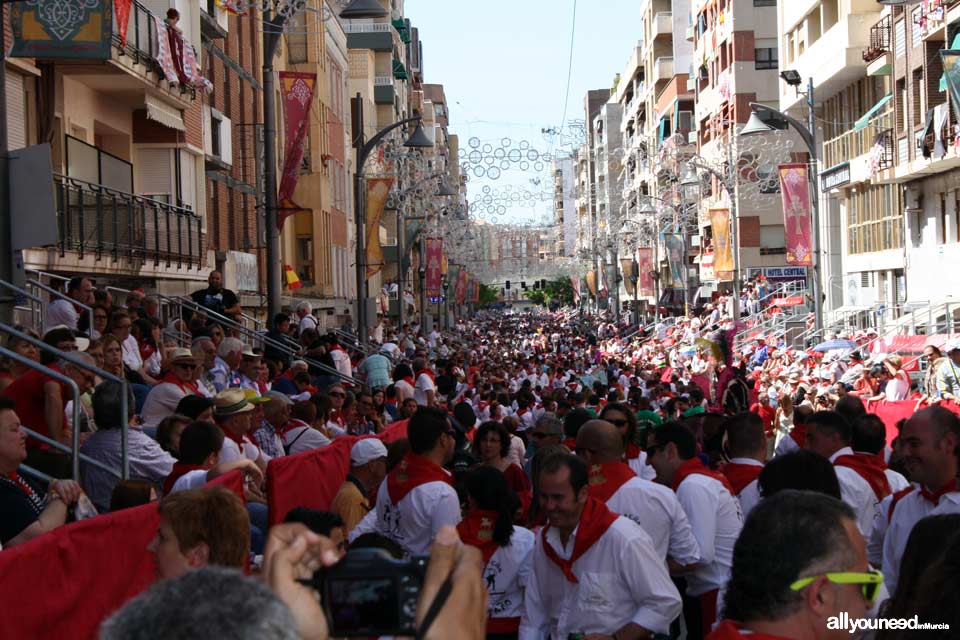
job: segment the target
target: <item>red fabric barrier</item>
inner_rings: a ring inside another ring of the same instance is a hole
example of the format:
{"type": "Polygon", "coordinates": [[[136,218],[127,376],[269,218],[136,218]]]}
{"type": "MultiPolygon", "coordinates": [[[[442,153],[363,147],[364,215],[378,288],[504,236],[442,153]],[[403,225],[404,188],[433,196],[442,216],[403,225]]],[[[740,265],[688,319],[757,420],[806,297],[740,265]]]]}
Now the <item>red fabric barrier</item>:
{"type": "Polygon", "coordinates": [[[27,638],[95,638],[101,622],[124,603],[152,584],[155,578],[155,564],[146,548],[155,535],[159,518],[156,504],[150,504],[66,525],[17,547],[0,552],[0,601],[6,614],[0,628],[0,638],[15,640],[27,638]]]}
{"type": "MultiPolygon", "coordinates": [[[[916,411],[917,404],[916,400],[865,402],[867,411],[880,417],[886,427],[886,438],[889,446],[897,435],[896,423],[902,419],[911,417],[916,411]]],[[[952,401],[944,401],[939,405],[960,416],[960,406],[952,401]]]]}

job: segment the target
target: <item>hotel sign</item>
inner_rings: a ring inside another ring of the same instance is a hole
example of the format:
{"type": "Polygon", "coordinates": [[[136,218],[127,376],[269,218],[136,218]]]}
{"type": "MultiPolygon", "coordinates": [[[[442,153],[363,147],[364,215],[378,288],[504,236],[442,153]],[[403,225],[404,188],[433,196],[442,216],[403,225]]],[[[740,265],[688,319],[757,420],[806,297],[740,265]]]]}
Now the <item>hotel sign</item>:
{"type": "Polygon", "coordinates": [[[821,190],[824,192],[850,183],[851,179],[850,174],[850,162],[844,162],[821,172],[821,190]]]}

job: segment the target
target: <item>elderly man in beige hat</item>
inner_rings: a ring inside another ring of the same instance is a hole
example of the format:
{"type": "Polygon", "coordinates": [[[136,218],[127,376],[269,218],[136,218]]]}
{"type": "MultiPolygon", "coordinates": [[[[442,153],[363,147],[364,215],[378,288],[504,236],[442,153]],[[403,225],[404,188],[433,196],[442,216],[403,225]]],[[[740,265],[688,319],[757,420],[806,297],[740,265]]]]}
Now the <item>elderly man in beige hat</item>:
{"type": "Polygon", "coordinates": [[[151,389],[145,400],[141,413],[144,428],[149,434],[165,418],[174,413],[179,402],[186,395],[201,395],[199,390],[194,381],[194,375],[198,362],[191,350],[184,348],[177,348],[172,351],[168,359],[169,365],[169,370],[158,385],[151,389]]]}
{"type": "Polygon", "coordinates": [[[225,438],[219,456],[219,462],[228,462],[239,459],[245,458],[254,461],[264,472],[270,457],[263,453],[251,437],[252,424],[251,419],[254,407],[242,389],[225,389],[217,394],[214,399],[214,419],[224,432],[225,438]]]}

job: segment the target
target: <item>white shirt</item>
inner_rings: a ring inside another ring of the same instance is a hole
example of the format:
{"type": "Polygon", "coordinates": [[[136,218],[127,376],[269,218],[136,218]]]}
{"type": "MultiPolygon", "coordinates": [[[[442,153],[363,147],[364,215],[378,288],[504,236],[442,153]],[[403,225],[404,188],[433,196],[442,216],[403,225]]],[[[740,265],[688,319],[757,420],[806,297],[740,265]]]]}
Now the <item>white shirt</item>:
{"type": "Polygon", "coordinates": [[[175,412],[179,402],[187,394],[180,386],[165,381],[152,388],[145,399],[141,413],[144,428],[156,428],[161,421],[175,412]]]}
{"type": "Polygon", "coordinates": [[[668,555],[679,564],[684,565],[694,564],[700,560],[700,550],[686,514],[673,491],[669,487],[639,478],[632,478],[618,488],[606,503],[609,509],[635,522],[648,534],[658,555],[665,561],[668,555]]]}
{"type": "MultiPolygon", "coordinates": [[[[573,564],[572,569],[578,580],[577,584],[568,581],[559,567],[547,557],[543,549],[543,535],[538,535],[533,556],[532,577],[525,593],[524,612],[520,633],[520,640],[567,638],[570,633],[597,633],[610,635],[632,622],[657,633],[668,633],[671,622],[680,614],[682,607],[680,597],[648,535],[635,522],[619,516],[602,536],[573,564]]],[[[572,554],[578,529],[573,532],[564,546],[556,529],[551,527],[546,534],[547,541],[561,558],[568,559],[572,554]]]]}
{"type": "MultiPolygon", "coordinates": [[[[841,490],[841,498],[853,509],[857,516],[858,527],[864,536],[868,536],[872,528],[880,506],[875,494],[869,483],[854,470],[848,467],[833,465],[841,490]]],[[[855,455],[851,447],[843,447],[833,454],[829,459],[832,465],[838,457],[845,455],[855,455]]]]}
{"type": "Polygon", "coordinates": [[[903,475],[889,468],[884,470],[888,483],[890,487],[891,493],[896,493],[909,486],[910,484],[903,475]]]}
{"type": "Polygon", "coordinates": [[[335,364],[337,371],[342,375],[348,377],[353,377],[352,365],[348,354],[343,349],[331,349],[330,355],[335,364]]]}
{"type": "Polygon", "coordinates": [[[138,342],[131,334],[122,342],[122,360],[131,370],[138,371],[143,368],[143,362],[140,355],[138,342]]]}
{"type": "Polygon", "coordinates": [[[363,533],[377,532],[390,538],[402,546],[407,554],[427,554],[438,531],[444,525],[456,526],[461,518],[460,502],[455,489],[445,482],[437,481],[424,483],[414,488],[395,505],[390,499],[387,479],[379,487],[376,507],[350,532],[350,542],[363,533]]]}
{"type": "Polygon", "coordinates": [[[267,462],[271,459],[267,454],[263,453],[255,443],[249,440],[249,435],[243,442],[243,447],[242,451],[234,441],[228,437],[225,438],[219,454],[219,463],[230,462],[244,458],[248,459],[255,462],[262,456],[264,461],[267,462]]]}
{"type": "Polygon", "coordinates": [[[511,463],[515,464],[521,468],[524,468],[524,463],[526,456],[526,449],[522,439],[515,435],[511,434],[509,448],[507,458],[511,463]]]}
{"type": "Polygon", "coordinates": [[[528,529],[515,525],[509,545],[497,549],[485,565],[483,572],[484,582],[488,591],[488,618],[507,618],[520,617],[523,612],[524,591],[530,579],[533,552],[535,544],[535,535],[528,529]]]}
{"type": "Polygon", "coordinates": [[[59,298],[50,302],[47,306],[45,325],[47,330],[60,325],[64,325],[75,331],[77,330],[79,317],[75,307],[70,301],[59,298]]]}
{"type": "MultiPolygon", "coordinates": [[[[761,498],[759,488],[758,478],[756,478],[741,490],[737,497],[741,506],[741,511],[744,521],[751,510],[759,503],[761,498]]],[[[763,467],[763,463],[751,458],[731,458],[731,463],[743,464],[753,466],[763,467]]]]}
{"type": "Polygon", "coordinates": [[[427,406],[427,391],[434,391],[436,394],[436,387],[430,376],[425,373],[420,373],[416,380],[416,385],[414,389],[414,397],[419,406],[427,406]]]}
{"type": "Polygon", "coordinates": [[[795,450],[799,450],[800,448],[796,441],[792,437],[789,433],[781,437],[775,448],[774,457],[788,453],[795,450]]]}
{"type": "Polygon", "coordinates": [[[701,552],[701,564],[691,573],[687,575],[687,594],[697,596],[722,587],[730,577],[732,562],[733,547],[742,527],[742,516],[739,502],[731,495],[720,481],[702,474],[691,474],[684,479],[677,489],[677,497],[688,518],[701,552]]]}
{"type": "Polygon", "coordinates": [[[641,451],[638,457],[632,459],[628,458],[626,462],[639,478],[652,481],[656,479],[656,472],[654,468],[646,463],[647,455],[645,451],[641,451]]]}
{"type": "Polygon", "coordinates": [[[328,438],[317,430],[309,426],[303,426],[290,429],[283,435],[283,442],[284,446],[290,446],[289,456],[295,454],[329,445],[332,442],[328,438]]]}
{"type": "Polygon", "coordinates": [[[192,470],[181,476],[177,479],[171,488],[170,494],[179,491],[199,488],[207,483],[207,470],[192,470]]]}
{"type": "Polygon", "coordinates": [[[317,330],[319,325],[318,321],[315,317],[310,314],[307,314],[300,318],[298,327],[301,334],[306,330],[309,329],[317,330]]]}
{"type": "Polygon", "coordinates": [[[406,380],[400,380],[393,383],[396,391],[397,405],[400,406],[405,399],[415,397],[414,388],[406,380]]]}

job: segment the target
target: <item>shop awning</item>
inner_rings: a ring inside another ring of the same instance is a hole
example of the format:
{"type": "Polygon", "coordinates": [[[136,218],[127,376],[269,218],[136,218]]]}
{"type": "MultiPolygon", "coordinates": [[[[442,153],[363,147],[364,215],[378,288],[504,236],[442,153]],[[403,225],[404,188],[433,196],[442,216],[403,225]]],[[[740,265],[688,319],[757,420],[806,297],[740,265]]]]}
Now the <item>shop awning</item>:
{"type": "Polygon", "coordinates": [[[186,132],[186,129],[181,110],[167,104],[159,99],[148,94],[145,94],[144,99],[146,110],[146,115],[148,119],[153,120],[167,127],[186,132]]]}
{"type": "Polygon", "coordinates": [[[393,62],[393,74],[395,79],[399,79],[404,80],[408,78],[408,75],[405,67],[400,60],[394,59],[393,62]]]}
{"type": "Polygon", "coordinates": [[[869,120],[877,114],[892,98],[892,92],[882,98],[862,116],[855,122],[854,131],[862,130],[868,126],[869,120]]]}
{"type": "MultiPolygon", "coordinates": [[[[960,49],[960,30],[954,36],[954,37],[949,48],[951,50],[955,50],[960,49]]],[[[939,91],[944,93],[947,89],[946,75],[945,73],[940,76],[939,82],[939,91]]]]}

